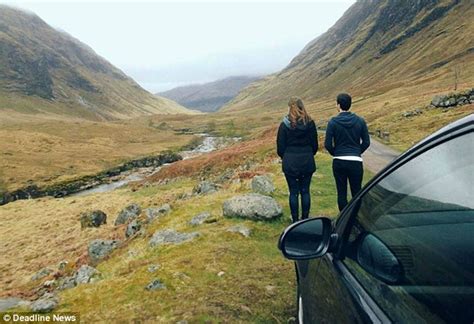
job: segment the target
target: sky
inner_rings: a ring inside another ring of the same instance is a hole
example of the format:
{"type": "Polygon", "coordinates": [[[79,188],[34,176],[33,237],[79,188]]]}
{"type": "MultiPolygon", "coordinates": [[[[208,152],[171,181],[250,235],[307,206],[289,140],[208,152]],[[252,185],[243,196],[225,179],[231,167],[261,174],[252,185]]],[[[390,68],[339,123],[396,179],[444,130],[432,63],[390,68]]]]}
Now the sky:
{"type": "Polygon", "coordinates": [[[4,3],[34,12],[53,27],[65,31],[91,47],[100,55],[132,77],[145,88],[154,93],[182,85],[208,82],[234,75],[263,75],[276,72],[285,67],[306,44],[330,28],[355,1],[350,0],[293,2],[287,1],[271,1],[253,2],[246,0],[238,2],[223,1],[203,2],[190,0],[169,2],[144,0],[135,2],[127,1],[59,1],[47,2],[31,1],[0,1],[4,3]]]}

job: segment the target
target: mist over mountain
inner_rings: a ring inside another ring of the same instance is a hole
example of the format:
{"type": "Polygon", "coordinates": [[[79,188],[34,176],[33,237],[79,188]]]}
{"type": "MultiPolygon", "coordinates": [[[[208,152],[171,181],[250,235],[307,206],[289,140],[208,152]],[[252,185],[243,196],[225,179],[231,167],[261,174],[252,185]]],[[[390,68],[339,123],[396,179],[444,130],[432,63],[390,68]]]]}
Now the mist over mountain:
{"type": "Polygon", "coordinates": [[[89,47],[66,33],[54,29],[34,14],[7,6],[0,5],[0,93],[2,108],[28,114],[48,113],[92,119],[107,119],[126,118],[143,115],[162,113],[188,113],[188,110],[169,100],[154,96],[142,88],[132,79],[97,54],[89,47]]]}
{"type": "Polygon", "coordinates": [[[196,84],[179,87],[163,92],[156,94],[175,101],[184,106],[191,109],[195,109],[204,112],[213,112],[218,110],[226,103],[232,99],[244,88],[251,83],[259,79],[259,77],[235,76],[208,83],[200,84],[196,84]]]}
{"type": "Polygon", "coordinates": [[[305,46],[286,68],[253,84],[245,89],[223,109],[227,111],[235,111],[266,107],[270,109],[277,107],[285,107],[288,96],[297,95],[302,97],[309,103],[333,98],[338,92],[347,91],[359,97],[386,95],[390,97],[389,92],[397,90],[391,97],[399,97],[416,94],[415,87],[421,88],[428,94],[445,91],[453,86],[454,78],[453,69],[462,69],[458,82],[469,85],[473,83],[474,45],[472,36],[474,31],[474,8],[472,1],[464,0],[439,1],[431,0],[406,1],[398,0],[365,0],[356,2],[345,13],[328,31],[305,46]]]}

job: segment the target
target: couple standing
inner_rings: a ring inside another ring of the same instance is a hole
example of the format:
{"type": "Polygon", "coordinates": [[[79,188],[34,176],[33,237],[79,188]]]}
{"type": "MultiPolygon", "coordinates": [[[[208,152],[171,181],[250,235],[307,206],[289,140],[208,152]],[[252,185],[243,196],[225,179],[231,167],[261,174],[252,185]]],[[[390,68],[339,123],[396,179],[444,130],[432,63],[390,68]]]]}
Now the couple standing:
{"type": "MultiPolygon", "coordinates": [[[[311,204],[310,191],[311,176],[316,170],[314,156],[318,149],[318,141],[316,125],[307,112],[301,99],[293,96],[288,103],[289,111],[280,125],[277,137],[277,153],[283,160],[282,166],[289,188],[289,202],[293,223],[299,219],[299,196],[301,200],[302,219],[308,218],[311,204]]],[[[347,204],[347,184],[349,181],[352,197],[360,190],[363,176],[363,168],[361,154],[370,146],[370,141],[367,126],[364,120],[350,111],[352,100],[348,94],[343,93],[337,96],[338,115],[330,120],[326,129],[325,148],[333,157],[333,173],[336,184],[338,205],[340,212],[347,204]]]]}

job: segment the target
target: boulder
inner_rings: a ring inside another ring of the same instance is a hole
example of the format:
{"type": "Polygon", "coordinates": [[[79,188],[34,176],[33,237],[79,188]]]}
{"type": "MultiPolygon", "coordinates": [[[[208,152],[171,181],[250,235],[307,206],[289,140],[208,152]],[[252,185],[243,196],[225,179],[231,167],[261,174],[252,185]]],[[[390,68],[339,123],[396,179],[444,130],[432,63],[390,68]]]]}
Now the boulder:
{"type": "Polygon", "coordinates": [[[149,208],[145,209],[145,213],[148,221],[150,222],[170,212],[171,211],[171,207],[169,204],[165,204],[161,206],[156,208],[149,208]]]}
{"type": "Polygon", "coordinates": [[[131,221],[139,216],[141,212],[141,209],[139,205],[135,203],[132,203],[124,208],[119,214],[116,220],[115,221],[115,225],[125,224],[131,222],[131,221]]]}
{"type": "Polygon", "coordinates": [[[53,270],[49,268],[43,268],[40,270],[32,276],[31,280],[34,281],[41,279],[53,273],[53,270]]]}
{"type": "Polygon", "coordinates": [[[198,194],[208,194],[216,192],[218,189],[217,185],[214,183],[207,181],[201,181],[197,186],[193,188],[193,193],[198,194]]]}
{"type": "Polygon", "coordinates": [[[118,240],[104,240],[98,239],[90,242],[88,248],[88,254],[90,258],[93,262],[96,262],[102,259],[112,252],[111,251],[118,247],[118,246],[121,242],[118,240]]]}
{"type": "Polygon", "coordinates": [[[32,312],[43,313],[51,312],[53,310],[57,307],[58,303],[58,298],[54,295],[50,293],[45,293],[45,294],[31,304],[30,307],[32,312]]]}
{"type": "Polygon", "coordinates": [[[168,230],[162,230],[155,232],[149,242],[150,246],[154,247],[158,246],[162,244],[177,244],[194,239],[196,237],[200,234],[196,232],[190,233],[180,233],[174,230],[168,230]]]}
{"type": "Polygon", "coordinates": [[[98,227],[106,223],[107,216],[106,215],[103,211],[99,210],[95,210],[93,211],[85,212],[81,213],[80,218],[81,228],[83,229],[89,227],[98,227]]]}
{"type": "Polygon", "coordinates": [[[164,289],[166,288],[165,284],[160,281],[159,279],[156,279],[152,281],[144,288],[147,290],[151,291],[160,289],[164,289]]]}
{"type": "Polygon", "coordinates": [[[443,102],[444,102],[445,98],[445,96],[441,95],[437,95],[435,96],[434,96],[431,102],[432,105],[436,107],[440,107],[443,102]]]}
{"type": "Polygon", "coordinates": [[[238,233],[242,234],[244,237],[249,237],[251,233],[251,230],[243,225],[236,225],[227,229],[227,232],[231,232],[238,233]]]}
{"type": "Polygon", "coordinates": [[[74,276],[66,276],[68,277],[61,278],[58,282],[57,290],[64,290],[72,288],[76,286],[76,281],[74,276]]]}
{"type": "Polygon", "coordinates": [[[19,306],[20,306],[20,304],[25,302],[25,301],[19,298],[15,297],[8,297],[6,298],[0,298],[0,312],[3,312],[11,308],[13,308],[19,306]]]}
{"type": "Polygon", "coordinates": [[[259,194],[252,193],[244,195],[236,196],[226,200],[223,205],[223,215],[226,217],[235,217],[256,220],[269,220],[277,218],[282,215],[282,208],[273,198],[259,194]]]}
{"type": "Polygon", "coordinates": [[[265,175],[259,175],[252,178],[251,185],[252,191],[263,194],[269,194],[273,192],[274,192],[275,188],[272,181],[270,177],[265,175]]]}
{"type": "Polygon", "coordinates": [[[141,230],[142,225],[140,221],[136,219],[127,225],[127,227],[125,233],[125,235],[127,238],[133,236],[141,230]]]}
{"type": "Polygon", "coordinates": [[[94,282],[100,278],[100,272],[94,268],[88,265],[82,265],[77,271],[74,278],[75,282],[76,285],[83,284],[91,283],[94,282]]]}
{"type": "Polygon", "coordinates": [[[203,212],[193,217],[189,222],[189,224],[195,226],[203,224],[206,220],[210,218],[211,216],[210,212],[203,212]]]}

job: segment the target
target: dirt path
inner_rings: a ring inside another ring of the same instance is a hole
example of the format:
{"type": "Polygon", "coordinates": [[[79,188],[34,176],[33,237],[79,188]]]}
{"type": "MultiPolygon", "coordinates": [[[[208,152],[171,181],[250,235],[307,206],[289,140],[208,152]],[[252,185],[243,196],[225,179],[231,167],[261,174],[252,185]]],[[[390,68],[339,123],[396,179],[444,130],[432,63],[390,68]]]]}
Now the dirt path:
{"type": "Polygon", "coordinates": [[[375,140],[371,137],[371,144],[369,148],[363,155],[364,163],[365,167],[375,174],[381,170],[389,163],[399,155],[400,153],[384,144],[381,143],[375,140]]]}

